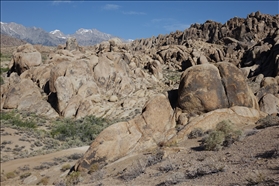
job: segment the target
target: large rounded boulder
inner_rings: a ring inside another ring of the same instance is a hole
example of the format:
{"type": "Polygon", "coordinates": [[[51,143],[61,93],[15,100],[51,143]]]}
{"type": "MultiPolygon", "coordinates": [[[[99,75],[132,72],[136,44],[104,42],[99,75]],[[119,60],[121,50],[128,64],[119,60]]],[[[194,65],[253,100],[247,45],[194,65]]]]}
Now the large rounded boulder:
{"type": "Polygon", "coordinates": [[[15,52],[13,54],[12,59],[9,65],[10,71],[11,72],[17,72],[18,74],[19,75],[25,71],[31,68],[31,67],[38,66],[42,64],[42,58],[40,52],[39,52],[30,44],[24,44],[26,45],[19,46],[15,52]]]}
{"type": "Polygon", "coordinates": [[[224,108],[228,108],[234,106],[242,106],[259,109],[259,107],[256,99],[245,80],[242,72],[234,65],[230,63],[225,62],[221,62],[216,65],[210,64],[204,64],[191,67],[184,71],[182,75],[181,80],[179,87],[178,94],[178,107],[183,110],[183,112],[194,114],[200,114],[212,111],[217,109],[224,108]]]}
{"type": "Polygon", "coordinates": [[[211,64],[202,64],[204,65],[199,65],[191,67],[184,71],[184,73],[182,74],[178,92],[178,106],[184,111],[190,113],[194,113],[199,114],[207,112],[221,108],[227,108],[229,105],[225,90],[222,83],[221,77],[219,71],[217,67],[211,64]]]}

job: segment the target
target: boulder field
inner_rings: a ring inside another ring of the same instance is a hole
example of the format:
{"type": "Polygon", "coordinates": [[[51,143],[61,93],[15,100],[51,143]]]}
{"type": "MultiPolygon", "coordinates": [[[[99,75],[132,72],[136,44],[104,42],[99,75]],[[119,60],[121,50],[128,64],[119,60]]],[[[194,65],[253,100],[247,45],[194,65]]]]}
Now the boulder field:
{"type": "Polygon", "coordinates": [[[250,14],[245,18],[234,18],[223,24],[212,21],[208,21],[203,24],[193,24],[189,29],[146,39],[136,40],[130,43],[122,43],[116,39],[112,39],[94,46],[86,47],[79,46],[74,38],[70,38],[64,46],[60,46],[49,52],[47,59],[42,63],[40,51],[30,44],[20,45],[13,54],[5,82],[1,87],[1,110],[11,109],[26,110],[51,118],[62,117],[76,119],[89,115],[94,115],[98,117],[121,120],[102,131],[92,143],[86,153],[70,171],[89,171],[92,166],[98,164],[99,169],[112,163],[138,154],[149,149],[168,144],[187,142],[187,135],[195,128],[206,130],[212,129],[220,122],[224,120],[230,120],[240,128],[249,125],[254,125],[256,121],[268,115],[279,115],[279,17],[256,12],[250,14]]]}

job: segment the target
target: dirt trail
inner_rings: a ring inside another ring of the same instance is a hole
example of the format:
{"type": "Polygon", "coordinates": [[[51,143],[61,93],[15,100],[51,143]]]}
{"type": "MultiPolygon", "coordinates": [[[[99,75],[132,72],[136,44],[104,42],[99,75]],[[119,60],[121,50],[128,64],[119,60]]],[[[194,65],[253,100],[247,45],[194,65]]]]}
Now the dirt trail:
{"type": "Polygon", "coordinates": [[[44,162],[53,161],[54,158],[66,156],[70,155],[74,153],[85,153],[89,146],[82,146],[84,147],[73,148],[56,152],[44,155],[37,156],[28,158],[18,159],[2,163],[1,164],[1,173],[3,169],[6,172],[14,171],[15,170],[19,167],[23,167],[25,165],[29,165],[30,168],[32,168],[39,165],[44,162]]]}

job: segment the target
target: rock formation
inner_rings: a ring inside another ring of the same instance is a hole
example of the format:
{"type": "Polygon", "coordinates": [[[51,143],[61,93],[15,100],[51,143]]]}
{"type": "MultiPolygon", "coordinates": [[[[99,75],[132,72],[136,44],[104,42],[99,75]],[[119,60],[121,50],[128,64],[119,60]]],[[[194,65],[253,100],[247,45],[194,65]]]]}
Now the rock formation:
{"type": "Polygon", "coordinates": [[[246,124],[253,125],[259,119],[269,114],[279,115],[279,63],[279,19],[278,15],[272,16],[256,12],[248,15],[246,19],[242,18],[233,18],[223,24],[212,21],[207,21],[203,24],[193,24],[189,29],[146,39],[136,40],[130,43],[122,43],[116,39],[88,47],[79,47],[75,39],[69,39],[65,46],[59,46],[50,52],[46,60],[42,64],[41,55],[33,46],[28,44],[19,47],[13,55],[7,79],[1,89],[1,109],[10,109],[29,110],[48,117],[65,117],[75,119],[90,115],[112,119],[120,119],[124,122],[118,122],[108,127],[94,140],[86,153],[71,170],[89,170],[96,162],[100,168],[120,159],[134,155],[147,149],[187,140],[187,134],[194,128],[199,127],[205,130],[212,129],[216,124],[225,119],[229,119],[241,128],[246,124]]]}

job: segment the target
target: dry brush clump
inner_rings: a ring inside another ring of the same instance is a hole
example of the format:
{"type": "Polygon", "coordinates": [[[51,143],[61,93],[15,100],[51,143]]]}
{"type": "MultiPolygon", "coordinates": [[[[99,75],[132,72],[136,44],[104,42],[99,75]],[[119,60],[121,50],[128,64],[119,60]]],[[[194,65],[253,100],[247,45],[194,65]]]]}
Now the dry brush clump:
{"type": "Polygon", "coordinates": [[[228,120],[225,120],[217,124],[216,129],[209,132],[209,133],[202,141],[201,146],[206,150],[219,150],[224,147],[228,147],[236,141],[238,141],[240,138],[242,134],[243,133],[239,130],[235,130],[232,122],[228,120]]]}
{"type": "Polygon", "coordinates": [[[188,134],[188,138],[191,139],[195,139],[199,137],[202,137],[204,135],[204,131],[200,128],[195,128],[188,134]]]}
{"type": "Polygon", "coordinates": [[[261,119],[257,121],[256,126],[257,124],[256,129],[263,129],[269,127],[275,126],[279,126],[279,117],[274,115],[267,115],[266,117],[261,119]]]}

